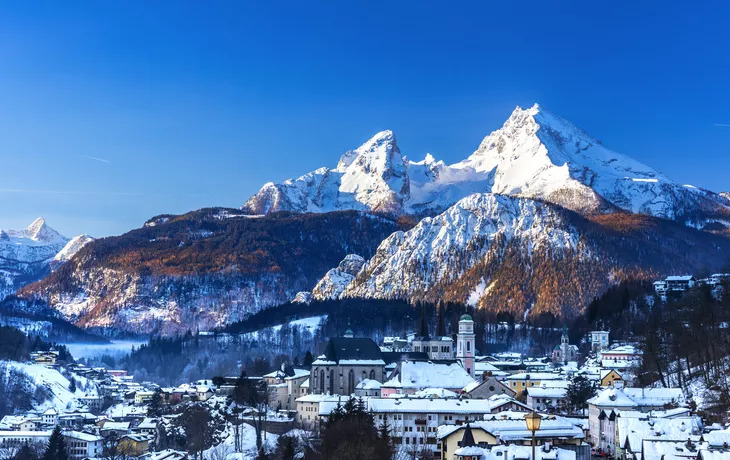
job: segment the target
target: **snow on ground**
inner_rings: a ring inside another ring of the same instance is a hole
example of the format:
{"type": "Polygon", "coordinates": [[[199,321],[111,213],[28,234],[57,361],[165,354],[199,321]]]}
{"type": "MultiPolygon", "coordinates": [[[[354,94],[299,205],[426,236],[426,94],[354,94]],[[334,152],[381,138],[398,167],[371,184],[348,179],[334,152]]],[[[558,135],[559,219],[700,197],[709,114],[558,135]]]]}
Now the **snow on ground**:
{"type": "MultiPolygon", "coordinates": [[[[242,452],[238,453],[235,452],[235,436],[232,425],[227,425],[225,440],[219,444],[208,449],[203,452],[203,458],[208,459],[210,458],[232,460],[244,460],[255,459],[257,454],[255,429],[252,426],[245,424],[240,425],[242,445],[242,452]]],[[[277,446],[278,435],[270,433],[265,433],[264,440],[264,444],[268,451],[273,451],[277,446]]]]}
{"type": "MultiPolygon", "coordinates": [[[[299,319],[288,323],[290,327],[304,327],[312,333],[314,333],[319,326],[321,322],[325,320],[328,315],[323,315],[307,318],[299,319]]],[[[274,332],[278,332],[281,329],[282,325],[279,325],[272,328],[274,332]]]]}
{"type": "Polygon", "coordinates": [[[45,410],[52,407],[60,411],[69,408],[74,408],[81,405],[75,401],[75,398],[82,397],[87,393],[92,394],[96,394],[96,389],[95,385],[82,376],[74,375],[77,385],[76,393],[71,393],[68,388],[70,384],[69,380],[58,371],[41,365],[20,363],[13,361],[0,361],[0,366],[7,366],[6,369],[17,369],[26,375],[31,381],[34,387],[44,387],[50,392],[50,398],[35,409],[39,410],[45,410]],[[87,387],[87,391],[82,390],[87,387]]]}

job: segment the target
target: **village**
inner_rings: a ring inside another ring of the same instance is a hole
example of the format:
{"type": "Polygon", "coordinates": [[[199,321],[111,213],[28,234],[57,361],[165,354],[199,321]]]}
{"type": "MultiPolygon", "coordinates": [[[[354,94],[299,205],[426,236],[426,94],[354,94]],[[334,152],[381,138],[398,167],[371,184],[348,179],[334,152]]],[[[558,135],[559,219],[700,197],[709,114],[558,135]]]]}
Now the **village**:
{"type": "MultiPolygon", "coordinates": [[[[635,373],[643,356],[636,344],[612,342],[608,331],[591,331],[586,338],[590,352],[582,357],[576,344],[570,343],[567,325],[550,356],[528,358],[518,353],[476,354],[474,320],[465,313],[452,336],[439,329],[433,336],[423,320],[419,331],[399,337],[386,337],[380,345],[369,338],[357,337],[349,327],[340,337],[330,339],[323,352],[308,367],[287,365],[262,377],[216,376],[167,388],[146,382],[137,382],[124,370],[69,364],[63,371],[77,396],[63,408],[55,407],[4,417],[0,422],[0,450],[5,458],[12,458],[22,446],[46,444],[58,426],[66,440],[71,460],[99,458],[184,459],[201,454],[203,458],[252,458],[257,455],[256,420],[264,437],[263,448],[274,448],[278,436],[295,434],[304,445],[315,449],[322,429],[330,415],[353,397],[370,413],[378,429],[387,429],[401,458],[464,460],[505,457],[531,459],[530,447],[536,447],[535,459],[586,460],[592,457],[659,460],[669,456],[688,458],[730,458],[730,428],[705,422],[696,412],[696,403],[679,388],[637,387],[635,373]],[[168,435],[181,417],[182,408],[200,406],[210,413],[223,414],[223,428],[196,452],[172,448],[168,435]],[[238,417],[231,417],[231,399],[242,378],[264,385],[267,393],[263,404],[245,409],[238,417]],[[78,395],[77,383],[85,382],[83,396],[78,395]],[[243,437],[238,430],[250,432],[243,437]]],[[[57,373],[55,351],[34,353],[33,365],[57,373]]]]}

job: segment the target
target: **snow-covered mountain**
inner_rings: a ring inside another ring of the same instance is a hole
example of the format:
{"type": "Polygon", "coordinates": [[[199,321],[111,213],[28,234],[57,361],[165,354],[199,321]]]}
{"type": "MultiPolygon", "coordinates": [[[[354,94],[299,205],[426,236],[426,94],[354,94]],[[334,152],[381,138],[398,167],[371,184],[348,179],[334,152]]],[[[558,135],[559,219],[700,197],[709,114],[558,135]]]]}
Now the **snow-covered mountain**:
{"type": "Polygon", "coordinates": [[[59,262],[63,263],[69,260],[82,248],[87,244],[94,240],[94,238],[86,234],[82,234],[71,239],[53,258],[54,262],[59,262]]]}
{"type": "Polygon", "coordinates": [[[432,215],[442,211],[461,199],[474,193],[487,192],[542,199],[585,214],[605,213],[622,210],[672,219],[699,228],[712,221],[730,226],[730,197],[691,186],[678,184],[651,168],[605,147],[596,139],[562,118],[535,105],[527,110],[517,107],[501,128],[486,137],[475,152],[464,160],[449,166],[429,155],[422,161],[412,162],[402,155],[392,132],[383,130],[356,150],[345,152],[334,169],[323,168],[282,184],[268,183],[242,206],[244,210],[258,214],[282,210],[298,212],[325,212],[340,209],[355,209],[398,214],[432,215]]]}
{"type": "Polygon", "coordinates": [[[25,284],[39,279],[47,274],[49,270],[50,263],[59,252],[69,243],[69,239],[63,236],[49,226],[43,218],[38,218],[26,228],[22,230],[0,230],[0,300],[6,295],[13,292],[25,284]]]}
{"type": "Polygon", "coordinates": [[[344,209],[364,210],[392,214],[436,212],[444,209],[457,200],[472,193],[485,190],[488,176],[464,169],[453,169],[429,155],[422,161],[412,162],[402,155],[392,131],[384,131],[377,134],[358,148],[343,154],[335,168],[320,168],[295,180],[289,180],[281,184],[268,183],[242,206],[244,210],[257,214],[262,214],[283,210],[298,212],[325,212],[344,209]]]}
{"type": "Polygon", "coordinates": [[[463,198],[442,214],[425,218],[411,230],[395,232],[383,241],[373,256],[344,290],[341,297],[449,301],[467,303],[496,311],[509,311],[517,316],[546,313],[571,317],[581,312],[590,300],[599,295],[615,280],[628,276],[645,276],[652,273],[698,270],[706,262],[717,268],[722,264],[730,243],[727,238],[701,231],[673,222],[639,214],[609,214],[590,220],[562,207],[534,199],[486,193],[463,198]]]}
{"type": "MultiPolygon", "coordinates": [[[[317,283],[312,291],[309,301],[313,298],[319,300],[323,300],[339,298],[342,293],[360,271],[365,263],[365,259],[358,255],[354,254],[349,254],[340,263],[336,268],[329,270],[321,280],[317,283]]],[[[305,292],[299,292],[293,301],[302,302],[308,299],[305,292]]]]}

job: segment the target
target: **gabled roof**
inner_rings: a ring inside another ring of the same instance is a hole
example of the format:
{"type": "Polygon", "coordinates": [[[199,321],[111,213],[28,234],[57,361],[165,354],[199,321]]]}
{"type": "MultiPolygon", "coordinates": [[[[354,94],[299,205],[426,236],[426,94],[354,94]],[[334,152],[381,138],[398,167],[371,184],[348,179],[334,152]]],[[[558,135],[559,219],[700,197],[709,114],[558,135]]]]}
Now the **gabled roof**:
{"type": "Polygon", "coordinates": [[[376,343],[371,338],[331,338],[325,351],[325,355],[328,361],[333,361],[339,363],[343,360],[350,361],[383,361],[382,353],[376,343]]]}

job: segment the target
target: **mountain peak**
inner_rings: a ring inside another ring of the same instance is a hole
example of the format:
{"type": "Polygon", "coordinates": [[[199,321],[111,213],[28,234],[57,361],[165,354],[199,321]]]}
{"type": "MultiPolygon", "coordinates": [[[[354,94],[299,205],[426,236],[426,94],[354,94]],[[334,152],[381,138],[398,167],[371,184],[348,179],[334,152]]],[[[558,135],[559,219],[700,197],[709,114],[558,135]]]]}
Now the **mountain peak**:
{"type": "Polygon", "coordinates": [[[65,240],[65,238],[52,228],[46,224],[46,220],[42,217],[40,217],[32,222],[23,232],[27,237],[35,241],[50,242],[65,240]]]}
{"type": "Polygon", "coordinates": [[[339,171],[345,171],[359,156],[366,155],[372,155],[382,148],[387,152],[393,150],[400,152],[397,146],[394,133],[390,130],[385,130],[377,133],[355,150],[348,150],[339,160],[336,170],[339,171]]]}

